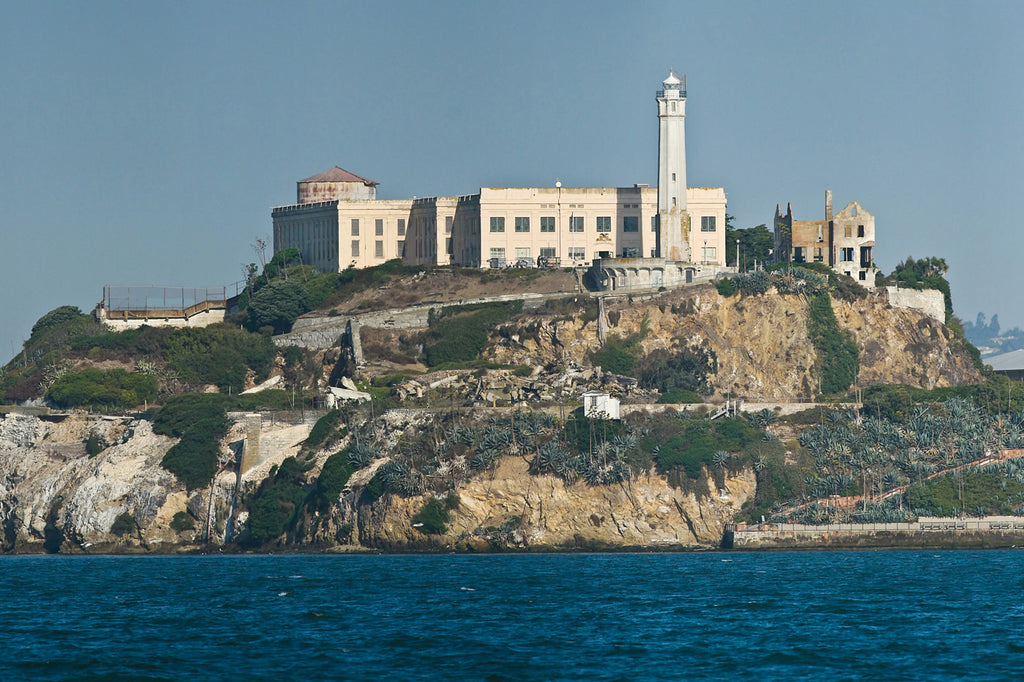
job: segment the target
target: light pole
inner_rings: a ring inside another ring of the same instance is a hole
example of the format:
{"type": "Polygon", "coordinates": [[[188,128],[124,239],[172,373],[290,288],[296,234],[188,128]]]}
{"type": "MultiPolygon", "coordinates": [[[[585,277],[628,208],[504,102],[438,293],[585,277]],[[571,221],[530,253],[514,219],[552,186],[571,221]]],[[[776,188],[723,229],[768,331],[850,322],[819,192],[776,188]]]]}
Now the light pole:
{"type": "Polygon", "coordinates": [[[740,260],[739,256],[740,250],[740,241],[738,237],[736,240],[736,261],[737,273],[741,272],[740,271],[740,260]]]}
{"type": "Polygon", "coordinates": [[[702,253],[702,264],[706,265],[707,263],[707,254],[706,247],[707,241],[705,238],[704,243],[704,247],[702,253]]]}

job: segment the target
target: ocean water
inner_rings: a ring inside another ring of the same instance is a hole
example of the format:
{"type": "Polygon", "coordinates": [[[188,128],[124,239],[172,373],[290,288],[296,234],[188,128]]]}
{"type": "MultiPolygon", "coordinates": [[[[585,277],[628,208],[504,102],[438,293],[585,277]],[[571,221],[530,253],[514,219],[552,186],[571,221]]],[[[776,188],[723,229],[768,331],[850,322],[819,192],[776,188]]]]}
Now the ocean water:
{"type": "Polygon", "coordinates": [[[307,680],[451,680],[723,680],[946,679],[1015,680],[1024,678],[1024,551],[928,551],[499,555],[314,555],[155,557],[0,557],[0,679],[307,680]]]}

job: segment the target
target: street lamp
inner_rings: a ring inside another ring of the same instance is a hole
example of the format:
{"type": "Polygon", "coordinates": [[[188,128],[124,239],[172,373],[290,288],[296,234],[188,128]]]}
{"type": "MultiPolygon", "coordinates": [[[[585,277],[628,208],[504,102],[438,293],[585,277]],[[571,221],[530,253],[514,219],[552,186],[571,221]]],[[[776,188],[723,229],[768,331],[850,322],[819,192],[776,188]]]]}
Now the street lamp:
{"type": "Polygon", "coordinates": [[[707,241],[705,238],[704,243],[704,247],[702,253],[702,264],[706,265],[707,263],[707,252],[706,247],[707,241]]]}
{"type": "Polygon", "coordinates": [[[741,272],[740,271],[740,260],[739,256],[740,250],[740,239],[738,238],[734,241],[736,241],[736,263],[737,273],[741,272]]]}

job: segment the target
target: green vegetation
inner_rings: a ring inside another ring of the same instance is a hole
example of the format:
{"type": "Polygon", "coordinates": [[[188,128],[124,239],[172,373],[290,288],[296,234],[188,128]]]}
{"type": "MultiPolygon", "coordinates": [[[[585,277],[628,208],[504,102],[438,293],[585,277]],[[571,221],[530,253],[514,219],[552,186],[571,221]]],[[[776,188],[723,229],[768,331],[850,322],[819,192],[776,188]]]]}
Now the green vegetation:
{"type": "Polygon", "coordinates": [[[461,306],[431,311],[429,317],[429,328],[424,349],[425,361],[428,366],[433,367],[448,363],[463,363],[475,360],[487,343],[491,331],[497,326],[522,311],[522,301],[461,306]]]}
{"type": "Polygon", "coordinates": [[[109,446],[108,444],[102,436],[96,433],[90,433],[86,440],[86,451],[89,457],[93,457],[100,453],[109,446]]]}
{"type": "Polygon", "coordinates": [[[183,381],[199,384],[213,383],[224,393],[239,393],[243,388],[247,371],[254,370],[258,382],[266,378],[277,351],[271,339],[263,335],[250,333],[227,324],[218,324],[206,327],[182,329],[169,336],[163,349],[163,354],[169,367],[175,370],[183,381]]]}
{"type": "Polygon", "coordinates": [[[769,230],[765,224],[761,224],[754,227],[742,229],[734,229],[732,225],[734,216],[726,215],[726,264],[732,266],[736,266],[736,240],[740,241],[740,271],[746,271],[752,269],[755,263],[762,264],[767,262],[770,258],[775,245],[773,232],[769,230]]]}
{"type": "Polygon", "coordinates": [[[440,535],[447,532],[447,524],[450,520],[450,511],[457,508],[459,503],[457,495],[451,494],[443,500],[434,497],[430,498],[422,509],[412,517],[413,525],[419,532],[430,535],[440,535]]]}
{"type": "Polygon", "coordinates": [[[715,286],[719,294],[725,297],[729,297],[737,293],[738,290],[732,278],[725,277],[727,278],[721,278],[715,281],[715,286]]]}
{"type": "Polygon", "coordinates": [[[193,518],[185,511],[177,511],[174,515],[169,525],[172,530],[179,533],[189,531],[195,530],[195,523],[193,518]]]}
{"type": "Polygon", "coordinates": [[[917,289],[935,289],[943,292],[947,322],[953,318],[953,310],[950,287],[948,281],[944,278],[949,268],[944,258],[930,257],[919,259],[908,257],[906,261],[897,265],[892,273],[887,277],[878,279],[878,285],[896,284],[901,287],[917,289]]]}
{"type": "Polygon", "coordinates": [[[174,474],[190,490],[200,488],[210,483],[217,472],[220,447],[220,441],[228,431],[229,423],[226,413],[227,397],[220,394],[186,394],[173,397],[158,411],[153,422],[153,433],[180,438],[179,442],[170,448],[161,461],[163,467],[174,474]]]}
{"type": "Polygon", "coordinates": [[[63,408],[76,408],[83,407],[92,409],[121,410],[132,408],[145,402],[154,400],[158,392],[158,383],[155,377],[141,374],[130,373],[122,369],[103,370],[97,369],[85,369],[79,372],[67,374],[55,380],[46,393],[46,397],[57,406],[63,408]]]}
{"type": "Polygon", "coordinates": [[[857,347],[850,334],[840,329],[832,309],[831,298],[823,292],[809,297],[809,309],[808,334],[817,352],[817,367],[819,372],[821,393],[834,394],[844,391],[852,385],[856,379],[859,368],[859,353],[857,347]]]}
{"type": "Polygon", "coordinates": [[[590,354],[591,362],[608,372],[629,376],[633,376],[640,350],[639,343],[646,337],[650,330],[649,317],[645,314],[637,331],[623,338],[615,334],[609,335],[602,347],[590,354]]]}
{"type": "Polygon", "coordinates": [[[702,477],[704,468],[718,465],[719,470],[728,462],[721,459],[716,463],[716,453],[739,453],[761,440],[763,433],[741,418],[723,418],[710,422],[703,419],[674,419],[664,417],[653,421],[646,436],[640,441],[640,447],[652,454],[660,472],[667,475],[672,483],[681,484],[683,475],[692,481],[702,477]]]}
{"type": "Polygon", "coordinates": [[[1019,515],[1024,512],[1024,481],[1020,475],[1021,467],[1012,466],[1013,474],[1009,476],[997,466],[979,470],[966,469],[956,473],[912,484],[906,489],[905,502],[917,515],[954,516],[1019,515]]]}
{"type": "Polygon", "coordinates": [[[135,533],[138,529],[138,525],[135,519],[129,512],[125,511],[118,515],[112,524],[110,531],[113,535],[123,536],[135,533]]]}
{"type": "Polygon", "coordinates": [[[642,387],[655,389],[662,393],[661,402],[703,402],[699,394],[710,394],[712,390],[709,376],[717,372],[717,357],[714,351],[701,346],[672,349],[657,349],[642,357],[637,365],[635,375],[642,387]]]}
{"type": "Polygon", "coordinates": [[[308,454],[327,447],[340,440],[347,434],[348,430],[345,425],[346,411],[335,409],[328,412],[318,420],[311,430],[302,447],[303,452],[308,454]]]}
{"type": "Polygon", "coordinates": [[[339,497],[350,477],[355,470],[350,461],[348,448],[344,450],[333,454],[325,462],[316,483],[310,502],[310,506],[324,512],[338,501],[339,497]]]}
{"type": "Polygon", "coordinates": [[[262,546],[277,539],[287,531],[292,529],[307,498],[307,493],[304,487],[304,467],[293,457],[288,457],[263,481],[255,495],[250,498],[247,505],[249,512],[247,544],[251,546],[262,546]]]}

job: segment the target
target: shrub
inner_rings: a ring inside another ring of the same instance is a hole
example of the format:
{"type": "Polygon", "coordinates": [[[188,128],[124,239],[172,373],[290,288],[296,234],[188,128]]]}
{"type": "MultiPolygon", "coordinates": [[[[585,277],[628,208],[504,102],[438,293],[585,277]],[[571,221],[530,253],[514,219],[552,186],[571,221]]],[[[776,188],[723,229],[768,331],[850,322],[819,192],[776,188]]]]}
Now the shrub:
{"type": "Polygon", "coordinates": [[[292,279],[275,281],[263,287],[253,295],[246,310],[245,327],[251,331],[256,331],[265,326],[271,327],[276,335],[290,332],[293,323],[298,317],[312,308],[309,294],[301,281],[292,279]]]}
{"type": "Polygon", "coordinates": [[[133,533],[137,530],[138,526],[137,522],[129,512],[125,511],[118,515],[112,524],[110,531],[113,535],[124,536],[133,533]]]}
{"type": "Polygon", "coordinates": [[[326,460],[316,483],[311,506],[324,511],[336,502],[353,472],[353,466],[349,463],[347,452],[343,450],[332,455],[326,460]]]}
{"type": "Polygon", "coordinates": [[[725,297],[729,297],[737,293],[738,290],[732,278],[723,278],[715,281],[715,286],[719,294],[725,297]]]}
{"type": "Polygon", "coordinates": [[[195,524],[193,518],[185,511],[177,511],[174,515],[170,524],[171,529],[176,532],[181,532],[190,531],[195,529],[195,524]]]}
{"type": "Polygon", "coordinates": [[[672,388],[662,394],[657,402],[665,404],[698,403],[703,403],[703,398],[698,394],[691,390],[680,388],[672,388]]]}
{"type": "Polygon", "coordinates": [[[343,437],[347,431],[343,425],[345,414],[339,409],[335,409],[328,412],[317,421],[303,444],[302,450],[307,453],[316,451],[328,446],[343,437]]]}
{"type": "Polygon", "coordinates": [[[450,519],[449,511],[445,503],[435,498],[430,498],[423,508],[412,517],[413,525],[419,532],[430,535],[440,535],[447,532],[447,524],[450,519]]]}
{"type": "Polygon", "coordinates": [[[520,312],[522,308],[522,301],[504,303],[463,306],[455,308],[445,308],[439,312],[431,311],[429,318],[429,329],[424,349],[426,364],[432,368],[445,363],[461,363],[475,360],[486,345],[491,331],[494,327],[520,312]]]}
{"type": "Polygon", "coordinates": [[[300,509],[308,497],[303,485],[303,468],[293,456],[284,460],[273,475],[264,480],[257,492],[247,503],[249,512],[248,531],[248,543],[258,547],[278,538],[286,531],[293,528],[300,509]]]}
{"type": "Polygon", "coordinates": [[[109,446],[101,435],[91,432],[86,441],[86,451],[89,457],[93,457],[101,452],[109,446]]]}
{"type": "Polygon", "coordinates": [[[210,483],[217,472],[220,441],[227,433],[229,422],[225,412],[228,397],[218,394],[186,394],[172,397],[154,418],[153,433],[181,438],[179,442],[170,448],[161,461],[163,467],[174,474],[190,490],[200,488],[210,483]]]}
{"type": "Polygon", "coordinates": [[[91,368],[59,377],[47,390],[47,398],[59,407],[65,408],[84,407],[92,407],[106,409],[128,409],[155,399],[158,393],[158,384],[155,377],[141,374],[130,373],[122,369],[103,370],[91,368]]]}
{"type": "MultiPolygon", "coordinates": [[[[679,390],[694,393],[711,391],[709,375],[717,371],[717,358],[714,351],[701,346],[683,348],[678,350],[656,349],[642,358],[637,365],[636,376],[641,386],[657,390],[664,394],[679,390]]],[[[660,402],[702,402],[699,397],[695,400],[663,400],[660,402]]]]}
{"type": "Polygon", "coordinates": [[[600,349],[591,353],[591,362],[595,365],[599,366],[605,371],[617,374],[632,375],[637,362],[635,352],[618,337],[613,335],[608,337],[607,341],[600,349]]]}
{"type": "Polygon", "coordinates": [[[218,324],[206,327],[175,330],[167,339],[163,351],[164,357],[170,367],[175,370],[183,381],[194,383],[213,383],[224,393],[240,393],[243,389],[246,376],[250,369],[256,373],[258,382],[266,378],[277,352],[272,340],[265,336],[248,332],[225,324],[218,324]]]}
{"type": "Polygon", "coordinates": [[[844,391],[852,385],[859,369],[859,352],[850,334],[839,329],[831,304],[831,299],[827,293],[820,293],[809,297],[808,334],[816,349],[821,382],[821,391],[825,394],[834,394],[844,391]]]}

